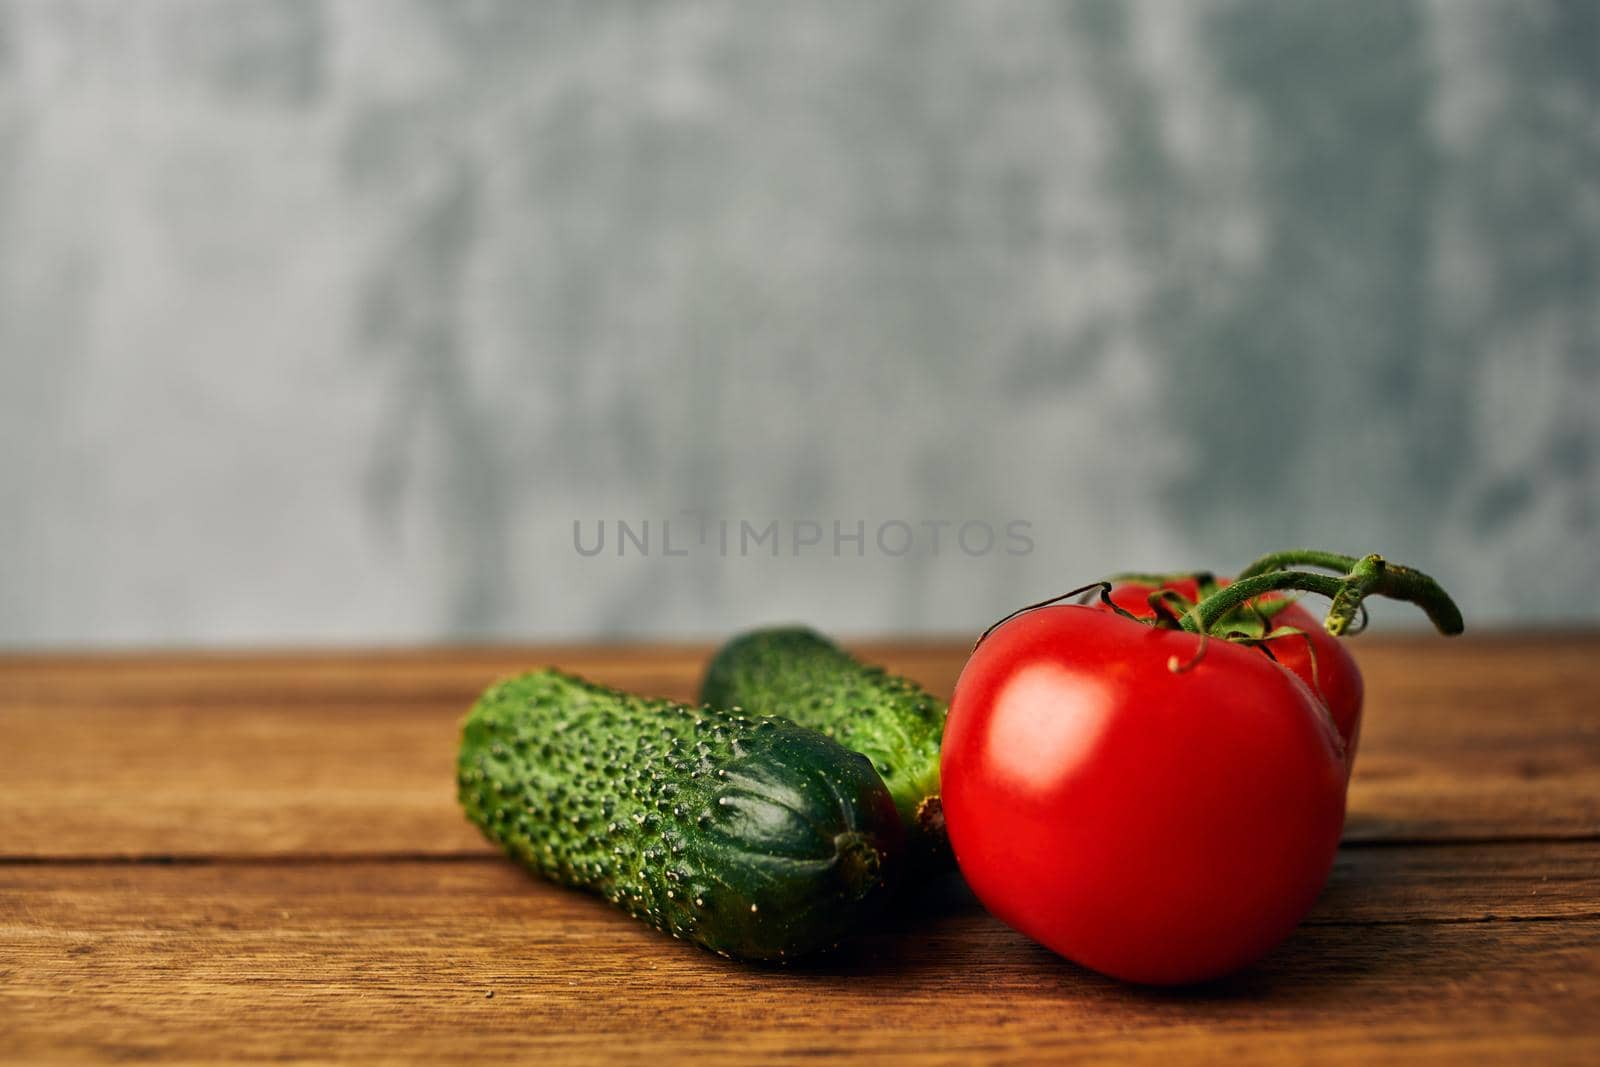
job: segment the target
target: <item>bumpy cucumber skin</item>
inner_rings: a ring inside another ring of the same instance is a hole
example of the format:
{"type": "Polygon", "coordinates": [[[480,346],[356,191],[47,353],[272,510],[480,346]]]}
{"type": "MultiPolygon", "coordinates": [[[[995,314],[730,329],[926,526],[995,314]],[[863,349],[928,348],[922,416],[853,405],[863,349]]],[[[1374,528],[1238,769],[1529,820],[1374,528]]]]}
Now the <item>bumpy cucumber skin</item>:
{"type": "Polygon", "coordinates": [[[913,682],[859,661],[813,630],[801,626],[755,630],[728,641],[713,658],[701,688],[701,699],[711,706],[742,709],[757,714],[771,714],[780,709],[800,725],[821,731],[850,750],[865,755],[883,779],[906,826],[918,832],[942,834],[942,821],[930,828],[927,801],[938,796],[940,747],[947,707],[913,682]]]}
{"type": "Polygon", "coordinates": [[[636,698],[551,669],[499,682],[482,695],[465,722],[458,764],[459,798],[469,818],[512,857],[552,880],[598,893],[639,919],[724,955],[751,960],[787,960],[833,946],[879,906],[898,870],[904,835],[888,792],[867,760],[790,721],[636,698]]]}

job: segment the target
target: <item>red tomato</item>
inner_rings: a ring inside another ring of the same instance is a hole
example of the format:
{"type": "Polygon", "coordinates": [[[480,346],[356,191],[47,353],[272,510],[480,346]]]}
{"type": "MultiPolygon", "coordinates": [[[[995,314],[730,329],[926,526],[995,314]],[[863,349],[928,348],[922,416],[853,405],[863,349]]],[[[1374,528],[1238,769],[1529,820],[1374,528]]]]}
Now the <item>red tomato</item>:
{"type": "Polygon", "coordinates": [[[1080,964],[1132,982],[1178,984],[1220,976],[1259,959],[1287,936],[1314,903],[1331,868],[1343,824],[1346,778],[1341,742],[1327,711],[1300,678],[1259,651],[1213,637],[1202,643],[1198,635],[1156,628],[1090,607],[1065,605],[1031,610],[998,626],[976,649],[957,682],[942,746],[942,800],[949,836],[962,872],[981,901],[1006,923],[1080,964]]]}
{"type": "MultiPolygon", "coordinates": [[[[1274,625],[1296,628],[1303,633],[1270,639],[1266,644],[1278,661],[1302,679],[1324,702],[1344,743],[1347,772],[1352,768],[1359,739],[1364,692],[1361,675],[1344,642],[1328,633],[1319,620],[1296,603],[1280,609],[1272,618],[1274,625]]],[[[1110,595],[1117,606],[1143,618],[1155,618],[1147,599],[1155,587],[1129,583],[1115,585],[1110,595]]],[[[1198,594],[1197,583],[1191,578],[1164,582],[1160,588],[1175,590],[1192,603],[1198,594]]],[[[1097,600],[1096,606],[1107,611],[1112,610],[1097,600]]],[[[1229,582],[1224,578],[1218,585],[1226,586],[1229,582]]],[[[1263,600],[1277,599],[1269,594],[1263,600]]]]}

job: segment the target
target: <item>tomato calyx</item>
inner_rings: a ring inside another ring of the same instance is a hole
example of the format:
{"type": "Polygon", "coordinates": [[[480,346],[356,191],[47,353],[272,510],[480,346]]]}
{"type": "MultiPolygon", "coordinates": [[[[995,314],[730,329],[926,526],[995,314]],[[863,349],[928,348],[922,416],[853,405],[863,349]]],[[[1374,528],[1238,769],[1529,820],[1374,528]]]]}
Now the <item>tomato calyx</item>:
{"type": "Polygon", "coordinates": [[[1208,571],[1167,574],[1125,573],[1095,582],[1012,612],[986,629],[974,644],[974,650],[999,627],[1019,615],[1073,598],[1098,596],[1102,604],[1126,619],[1157,628],[1187,631],[1205,638],[1216,637],[1256,647],[1272,655],[1266,643],[1280,637],[1305,633],[1296,627],[1275,625],[1272,617],[1297,600],[1281,594],[1308,591],[1331,600],[1323,625],[1331,636],[1353,636],[1366,627],[1365,598],[1374,595],[1412,603],[1422,609],[1440,633],[1453,637],[1465,629],[1459,608],[1435,579],[1413,568],[1389,562],[1377,554],[1355,557],[1313,549],[1296,549],[1267,554],[1246,567],[1231,583],[1221,583],[1208,571]],[[1136,615],[1114,601],[1111,594],[1119,583],[1154,587],[1146,600],[1153,614],[1149,617],[1136,615]],[[1198,595],[1192,600],[1172,585],[1193,582],[1198,595]]]}

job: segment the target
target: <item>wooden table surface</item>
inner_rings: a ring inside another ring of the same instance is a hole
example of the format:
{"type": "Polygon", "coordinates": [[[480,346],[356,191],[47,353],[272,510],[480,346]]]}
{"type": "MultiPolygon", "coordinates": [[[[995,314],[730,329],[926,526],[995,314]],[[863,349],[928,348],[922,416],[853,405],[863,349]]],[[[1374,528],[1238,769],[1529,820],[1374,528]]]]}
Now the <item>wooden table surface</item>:
{"type": "MultiPolygon", "coordinates": [[[[1354,643],[1370,692],[1344,847],[1322,902],[1288,944],[1250,971],[1206,988],[1160,992],[1119,985],[1059,959],[987,917],[955,878],[931,887],[846,950],[813,966],[778,971],[734,964],[655,933],[592,898],[538,882],[492,852],[457,811],[452,763],[460,715],[487,681],[524,667],[555,663],[619,687],[683,698],[692,693],[707,650],[696,647],[545,648],[349,654],[0,656],[0,1062],[372,1060],[592,1062],[596,1058],[735,1064],[842,1054],[905,1062],[1115,1060],[1600,1062],[1600,636],[1442,639],[1367,636],[1354,643]]],[[[860,645],[861,651],[947,695],[964,656],[961,643],[860,645]]]]}

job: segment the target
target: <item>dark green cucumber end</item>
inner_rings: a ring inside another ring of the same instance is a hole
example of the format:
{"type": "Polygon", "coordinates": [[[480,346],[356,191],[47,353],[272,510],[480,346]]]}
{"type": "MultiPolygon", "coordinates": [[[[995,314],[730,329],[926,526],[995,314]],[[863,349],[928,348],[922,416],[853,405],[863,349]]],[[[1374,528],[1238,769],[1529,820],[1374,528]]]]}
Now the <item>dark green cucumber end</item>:
{"type": "Polygon", "coordinates": [[[785,961],[833,947],[880,908],[901,872],[904,835],[893,802],[869,762],[815,732],[787,724],[759,738],[743,757],[728,767],[715,803],[716,817],[703,830],[704,867],[737,873],[705,897],[707,910],[719,919],[704,930],[707,947],[746,960],[785,961]]]}

